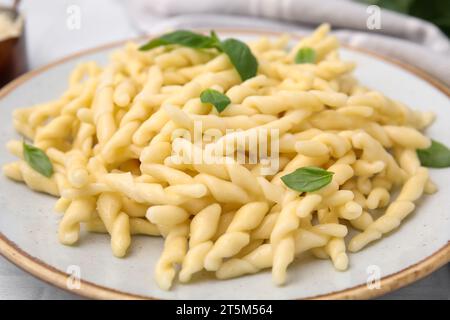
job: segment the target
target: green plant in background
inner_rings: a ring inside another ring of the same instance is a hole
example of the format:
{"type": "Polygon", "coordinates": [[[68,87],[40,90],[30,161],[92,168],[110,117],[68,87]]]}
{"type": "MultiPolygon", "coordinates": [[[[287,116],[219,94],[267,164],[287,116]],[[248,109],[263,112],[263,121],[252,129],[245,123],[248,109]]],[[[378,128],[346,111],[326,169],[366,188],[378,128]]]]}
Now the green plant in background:
{"type": "Polygon", "coordinates": [[[450,38],[450,0],[356,0],[364,3],[377,5],[383,8],[406,14],[426,20],[435,24],[450,38]]]}

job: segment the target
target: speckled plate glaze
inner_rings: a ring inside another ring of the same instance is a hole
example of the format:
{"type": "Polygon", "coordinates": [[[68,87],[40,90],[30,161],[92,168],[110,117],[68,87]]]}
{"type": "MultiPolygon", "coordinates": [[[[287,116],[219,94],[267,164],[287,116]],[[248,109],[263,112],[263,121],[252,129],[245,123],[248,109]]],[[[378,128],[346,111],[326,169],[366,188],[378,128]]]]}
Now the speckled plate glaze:
{"type": "MultiPolygon", "coordinates": [[[[450,203],[448,199],[450,188],[450,169],[431,170],[431,176],[441,190],[437,194],[423,197],[413,214],[407,218],[399,229],[361,251],[350,255],[350,268],[345,272],[336,272],[329,261],[303,258],[294,262],[289,269],[287,285],[278,288],[272,284],[270,271],[225,281],[217,280],[207,275],[200,275],[192,283],[185,285],[175,284],[172,290],[168,292],[159,289],[153,279],[153,268],[162,250],[163,240],[159,238],[135,237],[130,252],[125,260],[112,257],[108,236],[96,234],[83,234],[78,245],[73,247],[62,246],[57,239],[57,226],[60,216],[53,211],[54,198],[28,190],[25,185],[13,182],[0,175],[0,253],[18,266],[45,281],[67,290],[68,272],[72,266],[80,267],[82,280],[80,288],[71,291],[87,297],[109,299],[289,299],[315,298],[326,299],[370,298],[395,290],[427,275],[450,260],[450,203]],[[373,269],[376,265],[382,278],[380,289],[370,289],[366,284],[373,269]]],[[[431,110],[437,114],[437,120],[426,132],[430,136],[450,146],[450,112],[449,89],[421,71],[372,53],[344,47],[341,51],[342,58],[357,62],[356,76],[364,84],[419,110],[431,110]]],[[[60,95],[66,87],[69,72],[81,61],[93,60],[102,64],[106,63],[108,54],[123,43],[116,43],[74,55],[24,75],[0,90],[0,164],[13,160],[4,147],[9,138],[19,138],[12,126],[12,111],[16,108],[50,100],[60,95]]],[[[234,37],[247,41],[263,35],[273,37],[277,33],[233,30],[218,30],[226,37],[234,37]]]]}

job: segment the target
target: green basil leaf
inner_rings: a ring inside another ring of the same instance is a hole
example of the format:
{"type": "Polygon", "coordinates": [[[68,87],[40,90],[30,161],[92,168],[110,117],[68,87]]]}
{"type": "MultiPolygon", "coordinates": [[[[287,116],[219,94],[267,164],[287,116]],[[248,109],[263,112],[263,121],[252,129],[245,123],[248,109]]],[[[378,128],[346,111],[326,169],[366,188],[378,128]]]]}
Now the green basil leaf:
{"type": "Polygon", "coordinates": [[[29,164],[31,168],[43,175],[49,178],[53,175],[53,167],[51,162],[45,152],[40,149],[28,144],[23,141],[23,152],[24,160],[29,164]]]}
{"type": "Polygon", "coordinates": [[[332,180],[333,172],[330,172],[318,167],[314,167],[304,167],[300,168],[289,174],[282,177],[281,178],[285,185],[291,189],[301,192],[309,192],[318,190],[329,184],[332,180]]]}
{"type": "Polygon", "coordinates": [[[214,30],[211,30],[210,32],[210,36],[213,41],[213,46],[217,48],[220,51],[222,51],[221,46],[220,48],[221,42],[217,34],[214,30]]]}
{"type": "Polygon", "coordinates": [[[203,48],[213,48],[217,46],[216,39],[211,37],[185,30],[179,30],[169,33],[165,34],[157,38],[151,40],[147,43],[141,46],[138,50],[145,51],[161,46],[173,44],[177,44],[183,46],[200,49],[203,48]]]}
{"type": "Polygon", "coordinates": [[[295,61],[297,64],[310,63],[315,63],[316,61],[316,53],[314,49],[308,47],[304,47],[299,49],[295,57],[295,61]]]}
{"type": "Polygon", "coordinates": [[[231,102],[231,100],[224,94],[220,93],[220,92],[213,89],[206,89],[201,93],[200,98],[202,103],[209,103],[213,104],[216,109],[220,112],[222,112],[231,102]]]}
{"type": "Polygon", "coordinates": [[[244,81],[255,76],[257,72],[258,64],[257,60],[252,53],[249,47],[245,43],[235,39],[228,39],[222,42],[220,40],[216,33],[212,30],[209,37],[204,35],[185,30],[180,30],[165,34],[158,38],[153,39],[139,48],[139,50],[144,51],[165,45],[176,44],[183,46],[200,49],[209,48],[215,48],[225,53],[238,72],[243,82],[244,81]]]}
{"type": "Polygon", "coordinates": [[[426,167],[439,168],[450,167],[450,150],[444,145],[436,141],[432,140],[432,143],[430,147],[426,149],[419,149],[416,151],[420,161],[421,165],[426,167]]]}
{"type": "Polygon", "coordinates": [[[243,82],[244,81],[255,76],[257,72],[258,66],[257,60],[247,45],[239,40],[230,38],[222,42],[220,46],[222,48],[223,52],[227,54],[231,62],[234,66],[238,72],[243,82]]]}

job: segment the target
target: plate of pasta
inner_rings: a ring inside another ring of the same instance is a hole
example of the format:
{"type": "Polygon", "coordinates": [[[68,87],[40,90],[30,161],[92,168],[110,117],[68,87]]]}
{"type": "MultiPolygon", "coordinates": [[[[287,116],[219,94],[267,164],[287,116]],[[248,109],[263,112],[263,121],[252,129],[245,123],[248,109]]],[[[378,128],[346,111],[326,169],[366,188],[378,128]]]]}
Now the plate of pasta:
{"type": "Polygon", "coordinates": [[[20,77],[0,91],[0,157],[4,172],[0,180],[0,252],[15,264],[47,282],[85,296],[95,298],[230,299],[368,298],[378,296],[418,280],[449,261],[450,206],[448,201],[450,172],[450,130],[449,89],[420,71],[364,51],[341,47],[326,23],[304,38],[267,32],[224,30],[206,32],[178,30],[149,39],[141,39],[86,51],[20,77]]]}

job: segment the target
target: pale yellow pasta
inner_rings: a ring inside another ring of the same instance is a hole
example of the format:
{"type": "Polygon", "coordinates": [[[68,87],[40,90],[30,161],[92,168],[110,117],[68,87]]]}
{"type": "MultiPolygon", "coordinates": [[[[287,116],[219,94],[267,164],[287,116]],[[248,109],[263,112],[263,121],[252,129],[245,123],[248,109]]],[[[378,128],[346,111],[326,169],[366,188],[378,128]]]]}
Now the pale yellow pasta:
{"type": "MultiPolygon", "coordinates": [[[[348,257],[346,253],[346,248],[344,238],[347,234],[347,230],[339,227],[344,227],[339,224],[338,217],[341,213],[336,214],[335,210],[322,209],[318,211],[318,219],[320,224],[315,226],[310,229],[316,230],[322,233],[328,232],[326,234],[330,236],[330,239],[324,247],[324,251],[331,259],[335,268],[340,271],[346,270],[348,266],[348,257]]],[[[316,251],[320,248],[316,248],[316,251]]]]}
{"type": "MultiPolygon", "coordinates": [[[[259,271],[266,268],[272,267],[273,261],[273,250],[271,244],[263,244],[242,258],[234,258],[229,260],[222,264],[218,271],[216,272],[216,276],[220,279],[225,279],[258,272],[259,271]]],[[[294,233],[295,243],[295,255],[298,255],[313,248],[321,247],[327,243],[329,237],[303,229],[299,229],[294,233]]]]}
{"type": "Polygon", "coordinates": [[[390,199],[390,195],[388,191],[386,189],[377,187],[379,188],[377,188],[372,189],[372,190],[369,194],[366,201],[366,205],[368,209],[374,209],[383,207],[388,204],[388,203],[390,199]]]}
{"type": "Polygon", "coordinates": [[[415,206],[413,202],[417,200],[422,194],[428,178],[428,173],[427,169],[420,167],[414,175],[406,181],[399,195],[393,203],[391,203],[387,209],[385,214],[367,226],[363,232],[352,238],[349,245],[349,249],[352,251],[358,251],[371,242],[380,238],[384,234],[391,231],[399,226],[402,220],[410,213],[414,210],[415,206]]]}
{"type": "Polygon", "coordinates": [[[68,180],[73,187],[80,188],[86,185],[89,181],[89,175],[88,171],[86,167],[87,163],[87,159],[80,150],[74,149],[76,150],[72,150],[65,155],[65,164],[67,172],[68,180]]]}
{"type": "Polygon", "coordinates": [[[243,206],[236,212],[227,229],[226,232],[217,239],[211,249],[207,254],[204,261],[204,266],[206,270],[215,271],[219,269],[223,258],[231,257],[237,253],[250,242],[250,237],[249,232],[258,226],[264,217],[268,210],[268,205],[264,202],[252,202],[243,206]]]}
{"type": "Polygon", "coordinates": [[[271,232],[270,239],[273,249],[273,271],[272,273],[275,283],[281,284],[285,282],[286,276],[286,270],[288,266],[293,260],[295,252],[295,235],[294,231],[298,229],[302,218],[310,218],[312,213],[320,203],[322,199],[321,195],[314,194],[310,194],[298,200],[290,201],[290,199],[296,197],[295,193],[290,192],[284,200],[285,202],[280,213],[277,215],[277,219],[271,232]]]}
{"type": "Polygon", "coordinates": [[[155,280],[162,289],[168,290],[172,284],[173,280],[176,275],[175,264],[181,264],[187,252],[187,238],[189,230],[189,227],[187,223],[181,223],[181,224],[173,226],[168,233],[165,240],[163,252],[155,268],[155,280]]]}
{"type": "Polygon", "coordinates": [[[97,211],[99,216],[103,222],[108,232],[111,236],[111,245],[114,256],[123,257],[125,254],[131,242],[130,231],[130,219],[128,215],[121,211],[122,205],[120,194],[110,193],[103,193],[98,197],[97,204],[97,211]]]}
{"type": "Polygon", "coordinates": [[[199,272],[214,273],[219,280],[255,273],[271,267],[273,282],[279,286],[287,282],[289,267],[299,255],[306,253],[330,261],[336,270],[346,271],[352,257],[346,251],[355,252],[392,231],[414,210],[416,201],[423,195],[437,192],[437,187],[429,178],[428,170],[421,166],[416,150],[429,147],[432,141],[422,131],[435,120],[432,113],[412,110],[403,104],[360,84],[352,73],[356,64],[340,59],[337,38],[329,34],[330,26],[325,24],[289,48],[287,35],[275,40],[263,38],[248,45],[258,62],[257,75],[243,81],[227,54],[214,49],[198,49],[172,45],[141,52],[137,43],[129,43],[111,55],[110,62],[103,67],[91,61],[77,65],[69,76],[67,89],[57,99],[13,111],[13,125],[17,131],[47,155],[53,167],[53,173],[46,176],[38,172],[20,139],[9,141],[6,149],[18,159],[3,166],[3,173],[12,180],[23,182],[31,189],[58,197],[53,209],[61,214],[58,232],[59,242],[71,246],[80,240],[81,228],[110,236],[113,256],[124,257],[132,245],[133,235],[164,237],[164,247],[154,270],[155,280],[162,289],[169,290],[176,279],[183,283],[192,281],[199,272]],[[321,167],[332,175],[329,182],[307,192],[295,190],[283,178],[301,167],[321,167]],[[205,89],[213,89],[227,96],[230,102],[221,112],[212,103],[203,103],[201,96],[205,89]],[[296,63],[297,51],[310,47],[315,53],[315,62],[296,63]]]}
{"type": "Polygon", "coordinates": [[[122,80],[116,87],[114,91],[113,98],[114,101],[117,106],[121,107],[125,107],[129,105],[131,101],[134,97],[136,93],[136,88],[132,81],[128,80],[122,80]]]}
{"type": "Polygon", "coordinates": [[[220,206],[217,204],[212,204],[195,215],[190,224],[190,230],[189,249],[183,261],[182,267],[179,275],[180,281],[185,282],[189,281],[193,274],[203,269],[205,258],[213,246],[213,242],[211,240],[217,231],[221,210],[220,206]]]}
{"type": "Polygon", "coordinates": [[[166,205],[162,205],[160,206],[153,206],[148,209],[146,216],[149,221],[158,225],[164,225],[169,226],[181,223],[187,219],[189,215],[185,210],[181,208],[176,206],[166,205]]]}
{"type": "Polygon", "coordinates": [[[60,196],[57,184],[54,177],[48,178],[38,173],[31,168],[27,163],[21,160],[3,166],[3,173],[8,177],[14,180],[19,181],[23,181],[30,188],[34,190],[50,194],[56,196],[60,196]]]}
{"type": "Polygon", "coordinates": [[[96,202],[94,197],[80,197],[80,198],[73,200],[66,210],[59,226],[58,235],[60,242],[64,244],[73,244],[78,241],[79,237],[80,227],[80,222],[86,222],[92,219],[95,209],[96,202]]]}
{"type": "MultiPolygon", "coordinates": [[[[161,234],[157,226],[145,219],[139,218],[132,218],[129,220],[130,230],[130,235],[135,235],[160,236],[161,234]]],[[[94,218],[86,223],[86,230],[97,233],[108,233],[106,227],[100,218],[94,218]]]]}
{"type": "Polygon", "coordinates": [[[58,213],[64,213],[67,209],[71,203],[71,200],[61,197],[56,201],[56,202],[54,206],[54,210],[58,213]]]}

